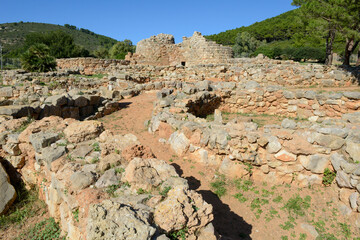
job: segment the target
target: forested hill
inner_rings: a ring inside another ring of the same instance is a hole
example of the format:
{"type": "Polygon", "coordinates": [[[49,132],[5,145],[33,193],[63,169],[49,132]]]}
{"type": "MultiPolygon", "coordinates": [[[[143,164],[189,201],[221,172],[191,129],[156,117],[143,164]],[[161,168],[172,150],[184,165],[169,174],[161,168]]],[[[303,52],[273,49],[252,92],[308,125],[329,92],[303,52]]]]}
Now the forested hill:
{"type": "Polygon", "coordinates": [[[299,16],[299,9],[295,9],[282,14],[275,17],[264,20],[265,21],[258,22],[246,27],[242,27],[230,30],[216,34],[205,36],[205,37],[218,43],[224,45],[233,45],[236,37],[238,33],[246,31],[259,40],[266,40],[267,42],[289,40],[294,33],[304,32],[305,28],[299,16]]]}
{"type": "Polygon", "coordinates": [[[92,52],[100,48],[106,48],[108,49],[116,43],[117,43],[117,40],[101,35],[95,33],[87,29],[79,29],[75,26],[70,25],[66,24],[64,26],[51,24],[42,23],[24,22],[17,23],[8,23],[0,24],[0,42],[3,46],[4,55],[13,50],[20,48],[24,42],[26,35],[33,32],[38,32],[42,33],[61,30],[69,34],[73,37],[75,44],[82,46],[90,52],[92,52]]]}

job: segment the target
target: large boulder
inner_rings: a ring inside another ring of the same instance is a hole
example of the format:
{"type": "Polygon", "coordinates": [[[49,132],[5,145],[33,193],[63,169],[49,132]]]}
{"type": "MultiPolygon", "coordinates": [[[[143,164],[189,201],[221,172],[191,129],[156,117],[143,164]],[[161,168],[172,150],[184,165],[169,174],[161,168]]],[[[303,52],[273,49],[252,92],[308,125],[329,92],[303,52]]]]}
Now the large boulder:
{"type": "Polygon", "coordinates": [[[50,146],[50,145],[58,140],[58,134],[56,133],[52,133],[38,132],[40,133],[35,133],[30,135],[29,139],[36,152],[40,152],[41,154],[42,148],[44,148],[50,146]]]}
{"type": "Polygon", "coordinates": [[[170,232],[182,229],[186,226],[189,234],[191,234],[205,226],[213,220],[212,206],[204,201],[201,195],[192,190],[187,189],[182,186],[177,186],[169,191],[166,199],[157,205],[155,209],[154,216],[154,221],[159,227],[167,232],[170,232]]]}
{"type": "Polygon", "coordinates": [[[132,188],[137,189],[141,188],[145,190],[150,190],[160,185],[164,181],[171,177],[178,177],[174,167],[168,164],[164,161],[155,159],[148,159],[134,158],[128,165],[125,170],[125,173],[122,181],[126,181],[130,183],[132,188]]]}
{"type": "Polygon", "coordinates": [[[176,152],[176,154],[180,155],[184,154],[187,150],[190,144],[190,142],[188,138],[186,137],[184,133],[179,133],[181,132],[177,131],[170,136],[169,141],[170,144],[172,149],[176,152]]]}
{"type": "Polygon", "coordinates": [[[347,141],[346,144],[346,151],[350,156],[353,160],[355,162],[360,162],[360,143],[355,143],[351,141],[347,141]]]}
{"type": "Polygon", "coordinates": [[[319,133],[315,133],[314,136],[314,141],[318,143],[320,145],[326,147],[331,148],[331,150],[335,150],[339,149],[345,144],[345,140],[342,138],[337,136],[331,135],[327,135],[319,133]]]}
{"type": "Polygon", "coordinates": [[[91,205],[89,209],[89,214],[86,235],[87,235],[86,239],[91,240],[99,239],[110,240],[114,239],[125,240],[137,240],[141,239],[143,240],[152,239],[152,237],[155,233],[156,229],[150,225],[151,219],[150,213],[146,210],[134,208],[130,205],[109,200],[106,200],[102,202],[103,203],[91,205]]]}
{"type": "Polygon", "coordinates": [[[97,121],[85,121],[81,122],[77,121],[69,125],[64,131],[65,136],[68,141],[73,143],[77,143],[96,138],[97,137],[104,131],[104,128],[102,123],[97,121]]]}
{"type": "Polygon", "coordinates": [[[321,174],[319,173],[324,173],[325,168],[327,168],[329,164],[330,160],[329,159],[326,155],[314,154],[316,155],[312,155],[309,157],[304,157],[300,159],[300,161],[304,168],[311,171],[311,172],[321,174]]]}
{"type": "Polygon", "coordinates": [[[1,163],[0,164],[0,215],[4,214],[9,208],[16,198],[16,192],[14,188],[10,183],[10,179],[8,175],[3,167],[1,163]]]}

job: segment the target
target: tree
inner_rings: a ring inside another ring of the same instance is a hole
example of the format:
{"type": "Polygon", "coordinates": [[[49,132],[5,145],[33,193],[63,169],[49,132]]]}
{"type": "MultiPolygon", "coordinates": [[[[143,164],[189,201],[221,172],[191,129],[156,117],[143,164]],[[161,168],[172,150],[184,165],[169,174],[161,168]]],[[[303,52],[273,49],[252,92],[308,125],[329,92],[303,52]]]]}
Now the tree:
{"type": "Polygon", "coordinates": [[[132,52],[132,54],[135,50],[135,45],[134,47],[131,40],[124,39],[126,40],[122,41],[121,41],[112,46],[110,50],[109,51],[110,58],[115,59],[124,59],[128,52],[132,52]]]}
{"type": "MultiPolygon", "coordinates": [[[[346,44],[345,49],[344,60],[343,65],[350,65],[350,57],[356,48],[359,43],[360,39],[360,0],[343,0],[338,4],[344,9],[344,12],[341,16],[342,28],[342,32],[346,37],[346,44]]],[[[359,58],[358,61],[359,63],[359,58]]]]}
{"type": "Polygon", "coordinates": [[[44,44],[40,43],[32,45],[21,57],[22,68],[27,71],[34,72],[44,72],[52,70],[55,70],[56,66],[56,62],[54,57],[50,55],[50,51],[49,47],[44,44]]]}
{"type": "Polygon", "coordinates": [[[320,19],[325,22],[326,22],[328,35],[327,33],[326,38],[326,57],[325,64],[330,65],[332,64],[333,48],[335,38],[335,34],[339,27],[338,24],[338,15],[341,13],[340,8],[337,4],[338,0],[293,0],[292,4],[296,6],[301,6],[302,12],[306,18],[310,17],[311,18],[320,19]]]}
{"type": "Polygon", "coordinates": [[[344,58],[344,65],[349,65],[350,61],[349,61],[351,53],[354,51],[359,42],[360,24],[360,0],[293,0],[292,5],[301,6],[301,9],[305,15],[313,18],[320,19],[326,22],[327,24],[328,33],[326,37],[326,64],[332,64],[332,59],[333,47],[336,33],[339,33],[346,38],[346,42],[344,58]]]}
{"type": "Polygon", "coordinates": [[[238,34],[235,40],[235,44],[233,47],[233,49],[235,57],[249,57],[258,47],[262,45],[262,42],[253,37],[252,35],[247,32],[243,32],[238,34]]]}
{"type": "Polygon", "coordinates": [[[31,33],[26,36],[25,41],[25,47],[28,48],[35,44],[39,43],[43,43],[49,47],[50,55],[56,58],[84,57],[86,57],[90,55],[88,51],[82,47],[75,44],[72,36],[64,32],[59,30],[60,31],[55,31],[44,33],[31,33]]]}
{"type": "Polygon", "coordinates": [[[100,48],[98,49],[94,52],[94,53],[97,58],[101,58],[104,59],[109,58],[109,50],[105,48],[100,48]]]}

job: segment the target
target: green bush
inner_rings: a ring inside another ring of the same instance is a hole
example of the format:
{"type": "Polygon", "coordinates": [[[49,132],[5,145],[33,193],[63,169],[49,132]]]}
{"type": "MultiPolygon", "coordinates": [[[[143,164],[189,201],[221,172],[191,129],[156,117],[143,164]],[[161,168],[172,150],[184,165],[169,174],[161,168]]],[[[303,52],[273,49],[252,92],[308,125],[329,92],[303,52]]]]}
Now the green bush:
{"type": "Polygon", "coordinates": [[[322,183],[326,186],[332,185],[331,184],[334,180],[336,176],[336,173],[331,171],[329,168],[325,168],[323,177],[322,182],[322,183]]]}
{"type": "Polygon", "coordinates": [[[235,45],[234,43],[233,49],[235,57],[249,57],[257,48],[263,44],[262,42],[253,37],[250,33],[246,32],[241,32],[243,33],[238,33],[238,34],[235,40],[235,45]]]}
{"type": "Polygon", "coordinates": [[[90,56],[89,51],[81,46],[75,44],[72,36],[68,34],[63,31],[57,30],[59,31],[55,31],[44,33],[39,33],[37,32],[28,34],[25,38],[25,48],[30,48],[30,47],[39,43],[45,44],[49,49],[49,54],[54,57],[57,58],[81,57],[86,57],[90,56]]]}
{"type": "Polygon", "coordinates": [[[56,66],[56,62],[54,57],[50,55],[50,49],[44,44],[36,44],[32,46],[22,55],[21,60],[22,68],[27,71],[32,72],[45,72],[53,70],[55,70],[56,66]]]}
{"type": "Polygon", "coordinates": [[[109,51],[110,58],[115,59],[125,59],[125,57],[128,53],[129,52],[133,52],[135,51],[135,47],[130,40],[123,40],[125,41],[121,41],[115,44],[109,51]]]}
{"type": "Polygon", "coordinates": [[[283,47],[264,45],[265,46],[260,46],[252,55],[252,56],[256,56],[261,53],[262,54],[270,58],[275,59],[289,60],[300,61],[315,60],[319,62],[324,62],[325,60],[325,50],[321,48],[311,47],[306,46],[302,47],[293,47],[291,46],[283,47]]]}

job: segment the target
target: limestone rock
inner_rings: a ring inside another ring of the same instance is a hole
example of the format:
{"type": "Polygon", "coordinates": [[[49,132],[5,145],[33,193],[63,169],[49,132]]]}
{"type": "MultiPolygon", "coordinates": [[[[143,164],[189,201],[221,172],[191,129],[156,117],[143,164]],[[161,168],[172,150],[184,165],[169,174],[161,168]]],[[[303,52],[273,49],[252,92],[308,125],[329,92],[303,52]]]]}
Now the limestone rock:
{"type": "Polygon", "coordinates": [[[301,228],[305,230],[315,239],[316,239],[318,235],[319,235],[314,226],[311,225],[306,223],[302,223],[301,226],[301,228]]]}
{"type": "Polygon", "coordinates": [[[109,240],[117,239],[122,240],[140,240],[138,239],[150,240],[155,233],[156,229],[150,225],[151,219],[149,212],[142,209],[137,209],[123,203],[115,202],[110,200],[106,200],[102,202],[103,203],[91,205],[89,209],[89,214],[86,232],[87,238],[89,240],[96,240],[100,239],[109,240]]]}
{"type": "Polygon", "coordinates": [[[345,144],[345,140],[342,138],[337,136],[331,135],[326,135],[318,133],[314,134],[314,141],[318,143],[319,145],[330,148],[333,150],[335,150],[339,149],[345,144]]]}
{"type": "Polygon", "coordinates": [[[286,151],[286,150],[282,150],[280,151],[276,154],[274,155],[276,159],[286,162],[292,161],[296,161],[297,158],[296,155],[293,154],[286,151]]]}
{"type": "Polygon", "coordinates": [[[53,146],[55,147],[50,146],[50,147],[43,148],[41,151],[41,153],[36,153],[35,156],[37,162],[41,165],[45,164],[43,163],[50,164],[54,161],[62,156],[66,153],[66,148],[63,146],[53,146]]]}
{"type": "Polygon", "coordinates": [[[276,153],[280,151],[281,147],[281,145],[277,138],[274,136],[270,136],[268,139],[269,142],[268,143],[266,147],[267,151],[270,153],[276,153]]]}
{"type": "Polygon", "coordinates": [[[316,152],[316,150],[312,144],[311,144],[302,137],[294,134],[293,139],[292,139],[288,141],[284,141],[284,142],[283,146],[290,152],[297,155],[308,155],[315,154],[316,152]]]}
{"type": "Polygon", "coordinates": [[[125,170],[125,173],[123,177],[122,181],[126,181],[130,183],[133,189],[137,189],[141,188],[145,190],[150,190],[154,187],[158,186],[164,181],[173,176],[178,177],[174,167],[161,160],[153,159],[148,159],[134,158],[128,165],[125,170]]]}
{"type": "Polygon", "coordinates": [[[360,112],[356,112],[354,113],[350,113],[344,114],[342,115],[342,119],[351,123],[357,124],[355,123],[360,123],[360,112]]]}
{"type": "Polygon", "coordinates": [[[212,206],[204,201],[200,195],[194,191],[181,187],[176,187],[170,190],[166,199],[156,206],[154,214],[154,221],[159,227],[167,232],[169,232],[182,229],[185,225],[187,227],[190,234],[201,228],[205,226],[213,220],[212,206]]]}
{"type": "Polygon", "coordinates": [[[287,118],[283,120],[281,124],[282,127],[286,129],[296,129],[297,125],[296,122],[287,118]]]}
{"type": "Polygon", "coordinates": [[[350,181],[350,177],[343,171],[338,171],[336,175],[336,181],[339,187],[353,188],[352,187],[350,181]]]}
{"type": "Polygon", "coordinates": [[[91,185],[95,180],[95,175],[90,172],[85,172],[79,171],[81,172],[76,172],[71,175],[70,178],[71,188],[74,190],[80,190],[85,188],[91,185]]]}
{"type": "Polygon", "coordinates": [[[323,173],[325,169],[328,165],[329,164],[329,160],[327,156],[325,155],[321,155],[317,154],[315,155],[311,155],[308,159],[307,161],[303,161],[301,162],[305,169],[309,170],[314,173],[323,173]]]}
{"type": "Polygon", "coordinates": [[[354,162],[360,162],[360,143],[355,143],[351,141],[346,141],[346,149],[345,149],[348,154],[349,152],[350,157],[352,158],[354,162]]]}
{"type": "Polygon", "coordinates": [[[107,187],[112,185],[116,185],[119,184],[119,179],[116,174],[115,169],[109,169],[101,176],[95,184],[95,187],[98,188],[102,188],[107,187]]]}
{"type": "Polygon", "coordinates": [[[68,141],[73,143],[77,143],[88,140],[93,139],[99,136],[104,130],[103,124],[101,122],[95,121],[84,121],[82,122],[75,122],[69,125],[64,131],[65,136],[68,141]]]}
{"type": "Polygon", "coordinates": [[[129,146],[124,149],[123,149],[121,154],[124,159],[128,161],[130,161],[134,158],[151,158],[155,157],[150,147],[137,144],[134,145],[130,146],[129,146]]]}
{"type": "Polygon", "coordinates": [[[132,134],[128,134],[124,135],[109,135],[104,142],[100,143],[101,153],[102,157],[112,153],[117,152],[121,152],[125,149],[131,146],[137,145],[141,145],[136,136],[132,134]]]}
{"type": "Polygon", "coordinates": [[[54,143],[58,138],[58,134],[56,133],[52,133],[38,132],[40,133],[35,133],[29,136],[29,139],[36,152],[41,153],[42,148],[44,148],[50,146],[50,144],[54,143]]]}
{"type": "Polygon", "coordinates": [[[359,198],[359,194],[358,192],[354,192],[350,195],[349,199],[350,205],[353,210],[357,211],[358,206],[357,201],[359,198]]]}
{"type": "Polygon", "coordinates": [[[97,166],[99,170],[103,172],[122,163],[122,159],[120,155],[115,153],[111,153],[113,154],[106,155],[106,156],[101,158],[97,166]]]}
{"type": "Polygon", "coordinates": [[[0,164],[0,216],[5,213],[14,201],[15,201],[16,197],[16,192],[14,188],[10,183],[10,180],[8,175],[3,167],[1,163],[0,164]]]}
{"type": "Polygon", "coordinates": [[[221,173],[231,178],[240,178],[250,173],[248,172],[250,171],[246,170],[246,166],[243,164],[235,161],[231,161],[228,157],[225,157],[220,166],[219,171],[221,173]]]}
{"type": "Polygon", "coordinates": [[[190,144],[190,142],[188,138],[183,134],[185,133],[179,133],[181,132],[177,131],[170,136],[169,141],[170,144],[172,148],[176,153],[176,154],[180,155],[184,154],[187,150],[190,144]]]}
{"type": "Polygon", "coordinates": [[[6,143],[8,144],[2,145],[3,150],[12,156],[17,156],[21,154],[21,151],[19,147],[19,144],[17,143],[11,142],[6,143]]]}

